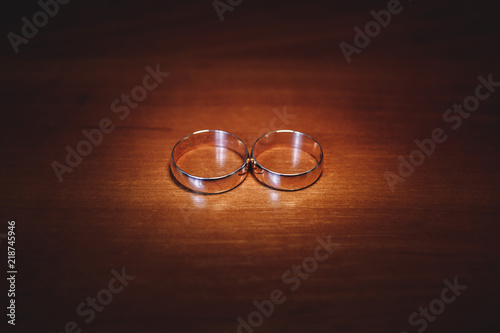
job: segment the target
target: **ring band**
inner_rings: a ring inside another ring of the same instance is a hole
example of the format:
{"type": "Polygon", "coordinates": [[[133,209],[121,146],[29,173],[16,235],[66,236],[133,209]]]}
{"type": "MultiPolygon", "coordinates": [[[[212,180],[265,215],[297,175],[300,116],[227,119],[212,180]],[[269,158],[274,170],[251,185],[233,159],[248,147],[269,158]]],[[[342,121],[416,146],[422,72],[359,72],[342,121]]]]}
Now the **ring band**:
{"type": "Polygon", "coordinates": [[[175,178],[184,186],[194,191],[204,193],[220,193],[228,191],[236,187],[246,178],[248,171],[249,154],[246,146],[242,140],[227,132],[219,130],[205,130],[195,132],[178,141],[172,150],[170,168],[175,178]],[[243,164],[235,170],[228,174],[217,177],[201,177],[189,174],[181,169],[177,164],[179,158],[188,152],[203,146],[225,148],[236,152],[243,160],[243,164]]]}
{"type": "Polygon", "coordinates": [[[323,152],[319,143],[309,136],[300,132],[289,130],[281,130],[268,133],[261,137],[254,143],[251,155],[254,176],[261,182],[275,189],[292,191],[302,189],[311,185],[319,178],[322,172],[323,164],[323,152]],[[297,149],[301,150],[311,155],[316,161],[316,165],[309,170],[302,172],[289,174],[276,172],[262,166],[258,161],[258,156],[265,151],[278,147],[283,147],[297,149]]]}

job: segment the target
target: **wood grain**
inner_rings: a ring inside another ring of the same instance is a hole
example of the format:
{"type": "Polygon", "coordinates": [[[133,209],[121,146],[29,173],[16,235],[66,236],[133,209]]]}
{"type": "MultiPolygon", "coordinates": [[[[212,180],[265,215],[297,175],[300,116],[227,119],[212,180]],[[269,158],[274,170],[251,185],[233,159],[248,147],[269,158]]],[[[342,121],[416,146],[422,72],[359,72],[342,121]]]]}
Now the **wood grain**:
{"type": "MultiPolygon", "coordinates": [[[[6,328],[14,332],[63,332],[67,321],[75,321],[83,332],[237,332],[237,316],[245,318],[256,309],[252,302],[267,300],[274,289],[284,290],[287,299],[254,332],[416,332],[420,326],[409,326],[408,317],[440,296],[446,278],[469,287],[429,325],[425,332],[496,332],[500,327],[498,302],[499,254],[499,122],[500,91],[495,92],[455,131],[441,119],[446,110],[475,92],[480,74],[500,81],[498,12],[491,2],[404,2],[405,9],[348,65],[338,46],[341,41],[352,43],[355,28],[371,20],[370,11],[384,9],[387,2],[353,4],[318,1],[244,1],[221,23],[210,1],[121,3],[110,1],[97,4],[71,2],[15,56],[6,39],[2,51],[1,194],[1,233],[10,219],[17,222],[18,293],[17,326],[6,328]],[[221,195],[199,195],[186,190],[173,179],[167,167],[172,147],[183,136],[202,129],[221,129],[239,136],[250,148],[257,137],[274,126],[302,131],[322,144],[325,156],[324,173],[315,185],[298,192],[275,191],[262,185],[251,175],[237,188],[221,195]],[[449,138],[392,193],[383,172],[397,172],[399,155],[406,157],[439,126],[444,129],[449,138]],[[82,130],[97,129],[102,118],[109,118],[115,127],[60,184],[52,168],[53,161],[65,162],[67,145],[75,148],[84,137],[82,130]],[[108,286],[113,268],[137,277],[87,324],[75,311],[78,305],[108,286]],[[171,73],[123,120],[110,108],[113,101],[143,82],[147,65],[171,73]],[[341,245],[293,292],[281,275],[314,254],[318,236],[341,245]],[[290,118],[278,120],[285,107],[290,118]]],[[[36,6],[13,9],[3,31],[20,30],[20,19],[36,6]]]]}

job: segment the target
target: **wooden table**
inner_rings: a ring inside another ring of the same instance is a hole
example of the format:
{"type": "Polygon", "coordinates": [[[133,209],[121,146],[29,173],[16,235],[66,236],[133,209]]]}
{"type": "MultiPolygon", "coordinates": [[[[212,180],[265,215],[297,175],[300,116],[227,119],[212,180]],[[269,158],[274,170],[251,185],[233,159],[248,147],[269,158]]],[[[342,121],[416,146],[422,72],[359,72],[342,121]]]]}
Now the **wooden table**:
{"type": "MultiPolygon", "coordinates": [[[[500,81],[498,12],[490,2],[462,4],[424,1],[404,2],[403,9],[348,65],[338,43],[353,43],[355,26],[362,27],[373,18],[369,11],[387,8],[387,1],[358,5],[320,1],[245,1],[224,14],[222,23],[210,1],[174,2],[85,3],[74,1],[60,7],[59,13],[15,54],[6,38],[2,49],[1,196],[1,233],[7,233],[7,221],[16,221],[16,326],[6,325],[9,332],[200,332],[237,332],[238,316],[259,326],[239,332],[415,332],[427,325],[425,332],[497,332],[500,327],[499,293],[499,122],[500,90],[491,93],[456,131],[442,119],[446,110],[475,92],[479,75],[500,81]],[[185,135],[201,129],[221,129],[241,137],[250,148],[257,136],[274,126],[305,132],[320,142],[326,155],[323,175],[315,185],[298,192],[277,191],[262,185],[251,175],[237,188],[221,195],[199,195],[177,185],[167,168],[172,146],[185,135]],[[390,189],[384,172],[398,173],[399,155],[407,159],[417,147],[414,141],[430,138],[435,128],[442,128],[448,138],[407,178],[390,189]],[[66,145],[74,149],[85,137],[82,132],[101,128],[108,129],[99,145],[59,181],[51,163],[66,164],[66,145]],[[136,107],[114,113],[111,104],[123,94],[141,94],[148,66],[166,73],[136,107]],[[256,314],[255,302],[267,301],[275,289],[284,292],[269,317],[256,314]],[[328,239],[337,245],[324,261],[313,260],[319,239],[328,239]],[[412,314],[429,305],[439,314],[428,319],[410,325],[412,314]],[[86,299],[98,296],[106,305],[91,312],[86,299]],[[455,293],[442,291],[455,280],[468,288],[455,293]],[[131,277],[121,285],[114,276],[123,270],[131,277]],[[293,265],[304,264],[312,272],[292,273],[293,265]]],[[[34,3],[16,5],[2,24],[5,32],[21,32],[21,16],[30,17],[40,8],[34,3]]],[[[3,282],[2,307],[6,312],[8,284],[3,282]]],[[[2,254],[7,252],[7,239],[1,239],[2,254]]]]}

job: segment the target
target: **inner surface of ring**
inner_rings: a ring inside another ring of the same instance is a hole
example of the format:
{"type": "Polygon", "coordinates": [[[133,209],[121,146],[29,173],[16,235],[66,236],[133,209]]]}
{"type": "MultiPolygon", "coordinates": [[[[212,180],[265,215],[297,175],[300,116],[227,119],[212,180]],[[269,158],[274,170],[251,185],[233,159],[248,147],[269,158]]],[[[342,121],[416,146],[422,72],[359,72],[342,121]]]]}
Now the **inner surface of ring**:
{"type": "Polygon", "coordinates": [[[307,172],[314,168],[320,161],[322,157],[321,149],[318,143],[306,135],[297,132],[287,131],[280,132],[272,132],[260,138],[256,143],[253,149],[253,156],[261,166],[271,171],[282,174],[297,174],[307,172]]]}
{"type": "Polygon", "coordinates": [[[247,150],[244,144],[236,137],[228,133],[221,131],[202,131],[189,136],[178,143],[173,152],[173,159],[177,166],[183,171],[193,176],[204,178],[212,178],[224,176],[236,171],[245,164],[247,156],[247,150]]]}

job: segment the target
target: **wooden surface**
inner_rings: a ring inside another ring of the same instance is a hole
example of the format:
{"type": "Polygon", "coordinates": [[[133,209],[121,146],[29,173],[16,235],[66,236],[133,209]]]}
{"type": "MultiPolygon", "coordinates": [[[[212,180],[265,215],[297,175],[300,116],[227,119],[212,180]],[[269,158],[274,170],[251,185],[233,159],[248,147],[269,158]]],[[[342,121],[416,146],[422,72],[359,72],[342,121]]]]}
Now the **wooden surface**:
{"type": "MultiPolygon", "coordinates": [[[[499,292],[499,124],[500,88],[455,132],[442,119],[444,111],[474,92],[480,74],[500,81],[498,12],[492,2],[404,2],[405,9],[348,65],[338,46],[341,41],[352,43],[355,27],[370,21],[370,10],[385,9],[386,1],[355,4],[312,1],[244,1],[220,21],[211,2],[112,2],[87,3],[71,1],[15,56],[5,37],[1,53],[1,220],[0,233],[6,233],[8,219],[17,222],[17,325],[6,329],[15,332],[63,332],[67,321],[75,321],[84,332],[237,332],[237,316],[246,318],[255,308],[252,301],[268,299],[275,288],[283,290],[287,298],[255,332],[416,332],[420,326],[409,326],[408,317],[440,296],[446,278],[469,287],[427,327],[426,332],[497,332],[500,327],[499,292]],[[261,185],[251,174],[238,188],[220,195],[198,195],[179,187],[167,170],[171,148],[182,137],[200,129],[221,129],[239,136],[250,148],[258,134],[283,123],[272,119],[285,109],[291,116],[283,127],[308,133],[322,144],[325,156],[324,173],[316,184],[300,192],[280,192],[261,185]],[[428,138],[435,127],[442,127],[450,137],[392,193],[384,177],[385,171],[397,172],[399,155],[406,157],[416,148],[413,140],[428,138]],[[110,118],[116,127],[60,184],[51,166],[52,161],[65,162],[67,144],[74,148],[84,137],[81,130],[98,128],[102,118],[110,118]],[[137,277],[88,325],[75,311],[78,305],[108,286],[113,268],[137,277]],[[149,65],[170,73],[123,121],[111,109],[111,102],[141,83],[149,65]],[[327,238],[340,245],[293,293],[281,275],[314,254],[318,237],[327,238]]],[[[34,2],[7,10],[2,24],[3,32],[20,31],[20,18],[37,10],[34,2]]],[[[2,290],[2,310],[8,302],[2,290]]]]}

